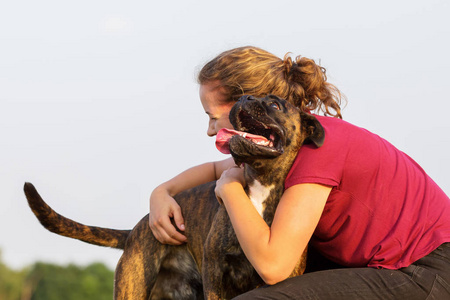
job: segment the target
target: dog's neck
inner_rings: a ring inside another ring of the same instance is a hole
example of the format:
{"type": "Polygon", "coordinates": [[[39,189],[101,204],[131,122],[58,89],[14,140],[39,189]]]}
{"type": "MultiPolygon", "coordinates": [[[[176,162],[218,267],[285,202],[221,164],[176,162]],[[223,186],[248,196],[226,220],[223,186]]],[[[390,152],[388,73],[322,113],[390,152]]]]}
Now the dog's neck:
{"type": "Polygon", "coordinates": [[[263,216],[267,200],[271,198],[270,196],[272,192],[275,188],[275,184],[273,184],[268,186],[266,185],[262,185],[259,181],[255,180],[254,181],[249,184],[248,183],[248,188],[247,193],[249,198],[256,209],[261,216],[263,216]]]}
{"type": "Polygon", "coordinates": [[[245,163],[244,170],[244,176],[247,184],[246,193],[260,215],[268,222],[272,222],[276,207],[284,191],[284,183],[294,159],[296,153],[285,153],[282,155],[289,159],[280,160],[276,159],[272,160],[262,168],[255,168],[245,163]]]}

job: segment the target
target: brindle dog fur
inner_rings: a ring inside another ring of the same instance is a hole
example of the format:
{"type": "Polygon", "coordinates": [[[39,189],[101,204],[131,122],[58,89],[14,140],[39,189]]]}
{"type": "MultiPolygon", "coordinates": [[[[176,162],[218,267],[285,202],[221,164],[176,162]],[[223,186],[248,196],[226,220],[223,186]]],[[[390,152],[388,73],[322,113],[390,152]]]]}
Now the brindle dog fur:
{"type": "MultiPolygon", "coordinates": [[[[124,249],[115,271],[114,299],[228,299],[257,287],[264,283],[246,258],[239,244],[224,206],[219,204],[214,193],[215,181],[178,193],[175,198],[182,210],[185,222],[185,234],[188,242],[180,246],[165,245],[158,242],[154,237],[148,225],[148,214],[131,230],[117,230],[84,225],[59,215],[45,203],[31,183],[26,183],[24,188],[30,207],[43,226],[54,233],[97,245],[124,249]]],[[[229,143],[230,151],[237,165],[244,164],[244,175],[247,185],[244,189],[270,227],[278,203],[284,191],[284,181],[301,145],[305,142],[312,142],[319,146],[324,142],[324,130],[315,117],[300,111],[286,101],[275,96],[270,95],[264,98],[256,98],[252,96],[243,96],[233,107],[230,113],[230,120],[236,130],[265,136],[273,141],[273,145],[265,146],[255,144],[243,136],[233,136],[229,143]]],[[[297,276],[304,272],[306,261],[306,249],[290,276],[297,276]]]]}

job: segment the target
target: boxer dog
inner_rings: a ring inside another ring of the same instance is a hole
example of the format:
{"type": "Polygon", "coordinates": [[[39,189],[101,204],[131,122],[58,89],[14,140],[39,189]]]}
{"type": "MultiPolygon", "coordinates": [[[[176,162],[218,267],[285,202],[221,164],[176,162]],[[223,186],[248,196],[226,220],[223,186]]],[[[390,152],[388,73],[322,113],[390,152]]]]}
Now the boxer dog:
{"type": "MultiPolygon", "coordinates": [[[[148,214],[131,230],[117,230],[84,225],[59,215],[45,203],[31,183],[25,183],[24,190],[29,204],[33,212],[44,227],[57,234],[73,238],[96,245],[124,249],[115,271],[114,299],[228,299],[265,284],[245,256],[239,244],[224,206],[217,201],[214,191],[216,182],[211,182],[182,192],[174,197],[181,207],[185,222],[185,232],[187,243],[179,246],[165,245],[158,242],[154,237],[148,225],[148,214]]],[[[220,130],[216,142],[218,149],[231,154],[238,166],[243,165],[246,184],[245,191],[257,210],[270,227],[278,203],[284,191],[284,181],[301,145],[312,142],[318,147],[322,145],[324,138],[324,130],[315,117],[309,114],[301,112],[294,106],[286,101],[270,94],[262,99],[251,96],[242,96],[230,112],[230,121],[235,130],[220,130]]],[[[298,276],[304,272],[306,261],[306,249],[290,276],[298,276]]]]}

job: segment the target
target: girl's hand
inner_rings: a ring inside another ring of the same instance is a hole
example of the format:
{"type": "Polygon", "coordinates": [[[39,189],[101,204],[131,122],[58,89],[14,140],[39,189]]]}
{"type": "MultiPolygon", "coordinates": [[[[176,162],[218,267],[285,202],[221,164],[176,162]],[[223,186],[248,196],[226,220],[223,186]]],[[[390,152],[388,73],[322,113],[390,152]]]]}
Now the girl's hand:
{"type": "Polygon", "coordinates": [[[171,222],[171,218],[173,218],[178,228],[182,231],[184,231],[184,220],[182,216],[180,207],[173,197],[171,197],[166,189],[159,187],[152,192],[150,199],[149,225],[155,238],[160,242],[164,244],[176,245],[180,245],[186,242],[187,238],[176,229],[171,222]]]}
{"type": "Polygon", "coordinates": [[[215,190],[216,197],[219,203],[223,203],[222,199],[226,198],[227,193],[231,192],[233,188],[242,188],[246,186],[246,183],[244,177],[244,172],[243,167],[233,166],[222,173],[221,177],[217,180],[215,190]]]}

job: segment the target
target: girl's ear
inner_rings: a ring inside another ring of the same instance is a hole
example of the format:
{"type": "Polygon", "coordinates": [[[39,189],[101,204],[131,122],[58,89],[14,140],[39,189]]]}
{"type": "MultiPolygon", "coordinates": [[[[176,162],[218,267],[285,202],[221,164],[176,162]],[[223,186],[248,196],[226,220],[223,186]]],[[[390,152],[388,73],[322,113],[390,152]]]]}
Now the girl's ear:
{"type": "Polygon", "coordinates": [[[325,132],[322,126],[318,120],[312,115],[304,112],[300,112],[301,123],[302,129],[302,133],[306,135],[303,144],[312,142],[318,147],[320,147],[324,144],[325,132]]]}

